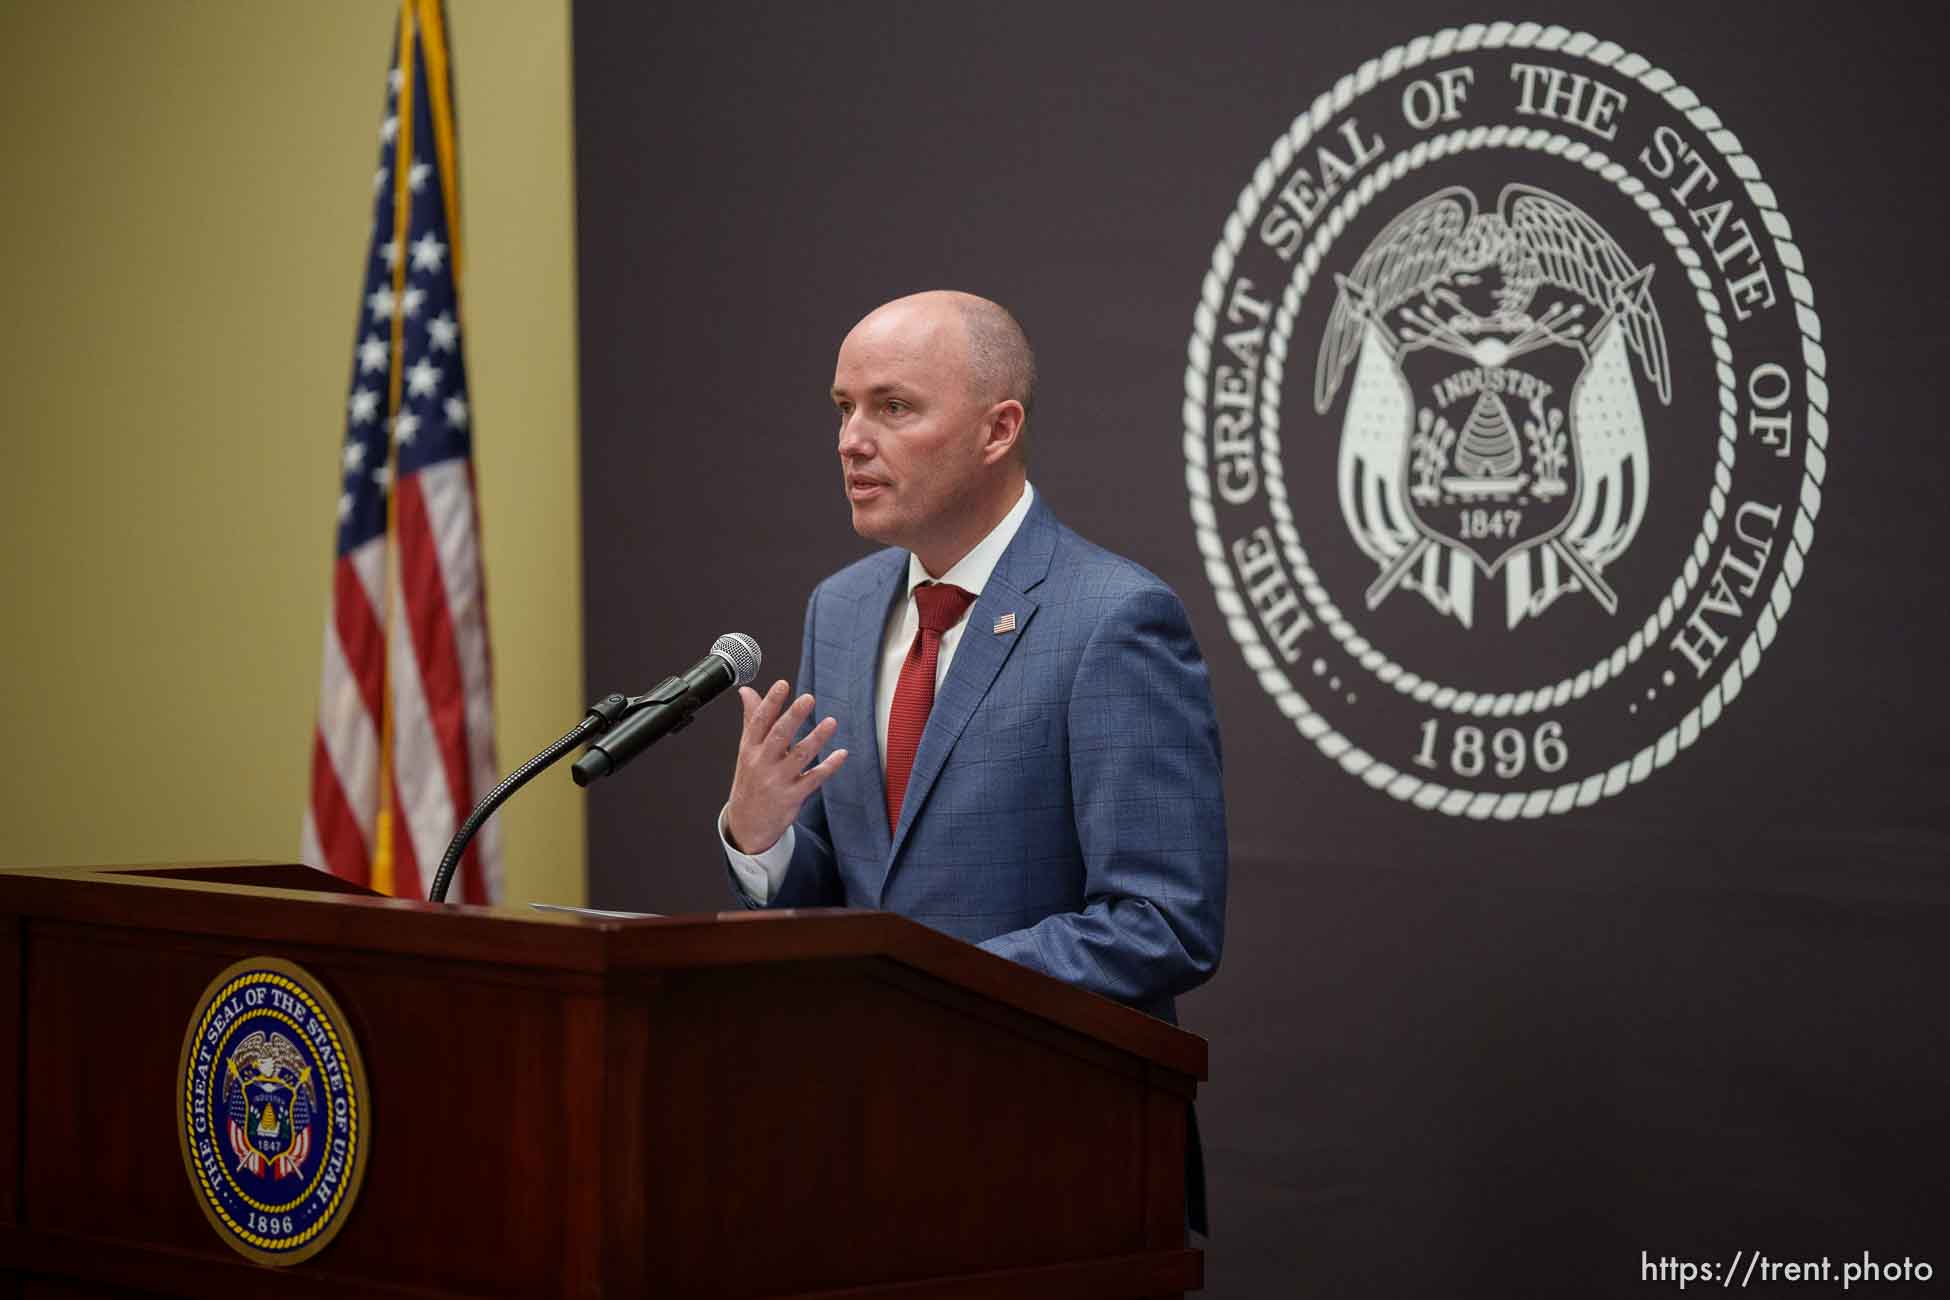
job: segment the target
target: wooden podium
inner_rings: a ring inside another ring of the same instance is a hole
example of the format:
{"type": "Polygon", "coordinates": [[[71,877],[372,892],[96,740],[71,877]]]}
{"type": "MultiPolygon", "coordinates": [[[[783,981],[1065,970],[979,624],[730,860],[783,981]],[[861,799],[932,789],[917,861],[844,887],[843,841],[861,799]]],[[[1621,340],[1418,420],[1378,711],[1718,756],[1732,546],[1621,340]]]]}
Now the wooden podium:
{"type": "Polygon", "coordinates": [[[747,912],[630,920],[384,899],[299,865],[237,864],[0,871],[0,1296],[519,1296],[822,1297],[826,1300],[1168,1296],[1202,1285],[1202,1253],[1186,1247],[1183,1182],[1188,1102],[1207,1070],[1204,1040],[884,912],[747,912]],[[184,1166],[175,1085],[186,1029],[207,984],[233,962],[257,955],[298,963],[335,999],[364,1058],[370,1121],[365,1179],[337,1237],[308,1261],[273,1269],[236,1255],[207,1220],[184,1166]]]}

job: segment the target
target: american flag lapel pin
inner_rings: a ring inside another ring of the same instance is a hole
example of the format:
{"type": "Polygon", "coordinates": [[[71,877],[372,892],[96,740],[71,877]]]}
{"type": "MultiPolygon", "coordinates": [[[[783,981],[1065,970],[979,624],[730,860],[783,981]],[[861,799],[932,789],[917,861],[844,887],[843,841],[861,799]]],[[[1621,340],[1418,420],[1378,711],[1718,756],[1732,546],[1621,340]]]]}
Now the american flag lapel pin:
{"type": "Polygon", "coordinates": [[[1017,629],[1017,615],[1012,611],[999,616],[996,620],[993,627],[993,634],[998,635],[1013,632],[1017,629]]]}

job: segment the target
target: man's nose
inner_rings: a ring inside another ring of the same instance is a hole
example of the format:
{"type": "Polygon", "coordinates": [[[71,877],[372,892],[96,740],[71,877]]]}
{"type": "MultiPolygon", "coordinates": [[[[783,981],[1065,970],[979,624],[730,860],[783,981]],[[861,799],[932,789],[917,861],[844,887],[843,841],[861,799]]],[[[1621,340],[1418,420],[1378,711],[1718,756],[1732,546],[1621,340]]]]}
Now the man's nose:
{"type": "Polygon", "coordinates": [[[843,461],[868,458],[872,455],[872,443],[858,411],[843,417],[839,430],[838,453],[843,461]]]}

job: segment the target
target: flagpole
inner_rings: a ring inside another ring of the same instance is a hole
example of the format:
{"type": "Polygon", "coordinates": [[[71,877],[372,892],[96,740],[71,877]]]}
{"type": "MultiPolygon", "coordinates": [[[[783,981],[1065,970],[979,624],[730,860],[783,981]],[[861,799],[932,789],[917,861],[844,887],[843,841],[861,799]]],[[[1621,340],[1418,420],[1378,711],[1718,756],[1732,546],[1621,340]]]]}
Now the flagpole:
{"type": "Polygon", "coordinates": [[[414,0],[402,0],[398,43],[400,84],[395,100],[395,115],[398,123],[393,165],[394,219],[392,274],[393,305],[390,344],[390,376],[386,427],[388,476],[386,484],[387,526],[383,546],[384,596],[380,619],[382,633],[379,798],[371,879],[373,889],[392,896],[397,888],[394,835],[398,812],[394,805],[394,710],[392,683],[393,620],[398,581],[397,484],[398,442],[393,430],[402,390],[403,296],[407,265],[406,244],[411,212],[410,172],[414,161],[412,130],[416,32],[413,17],[414,0]]]}
{"type": "Polygon", "coordinates": [[[417,0],[427,69],[431,111],[447,227],[457,318],[464,319],[459,312],[462,272],[462,242],[458,188],[458,172],[451,98],[451,78],[448,66],[448,44],[444,23],[443,0],[417,0]]]}

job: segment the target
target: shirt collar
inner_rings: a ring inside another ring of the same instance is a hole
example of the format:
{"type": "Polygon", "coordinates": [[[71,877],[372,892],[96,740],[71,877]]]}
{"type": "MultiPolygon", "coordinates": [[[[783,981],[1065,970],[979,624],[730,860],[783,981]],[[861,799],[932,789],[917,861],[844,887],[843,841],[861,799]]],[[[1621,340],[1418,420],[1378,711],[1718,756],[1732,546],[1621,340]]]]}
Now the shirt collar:
{"type": "Polygon", "coordinates": [[[958,587],[979,597],[1000,559],[1019,530],[1033,502],[1033,488],[1026,482],[1019,500],[995,527],[939,579],[931,579],[919,559],[910,552],[906,595],[911,599],[915,587],[931,580],[958,587]]]}

